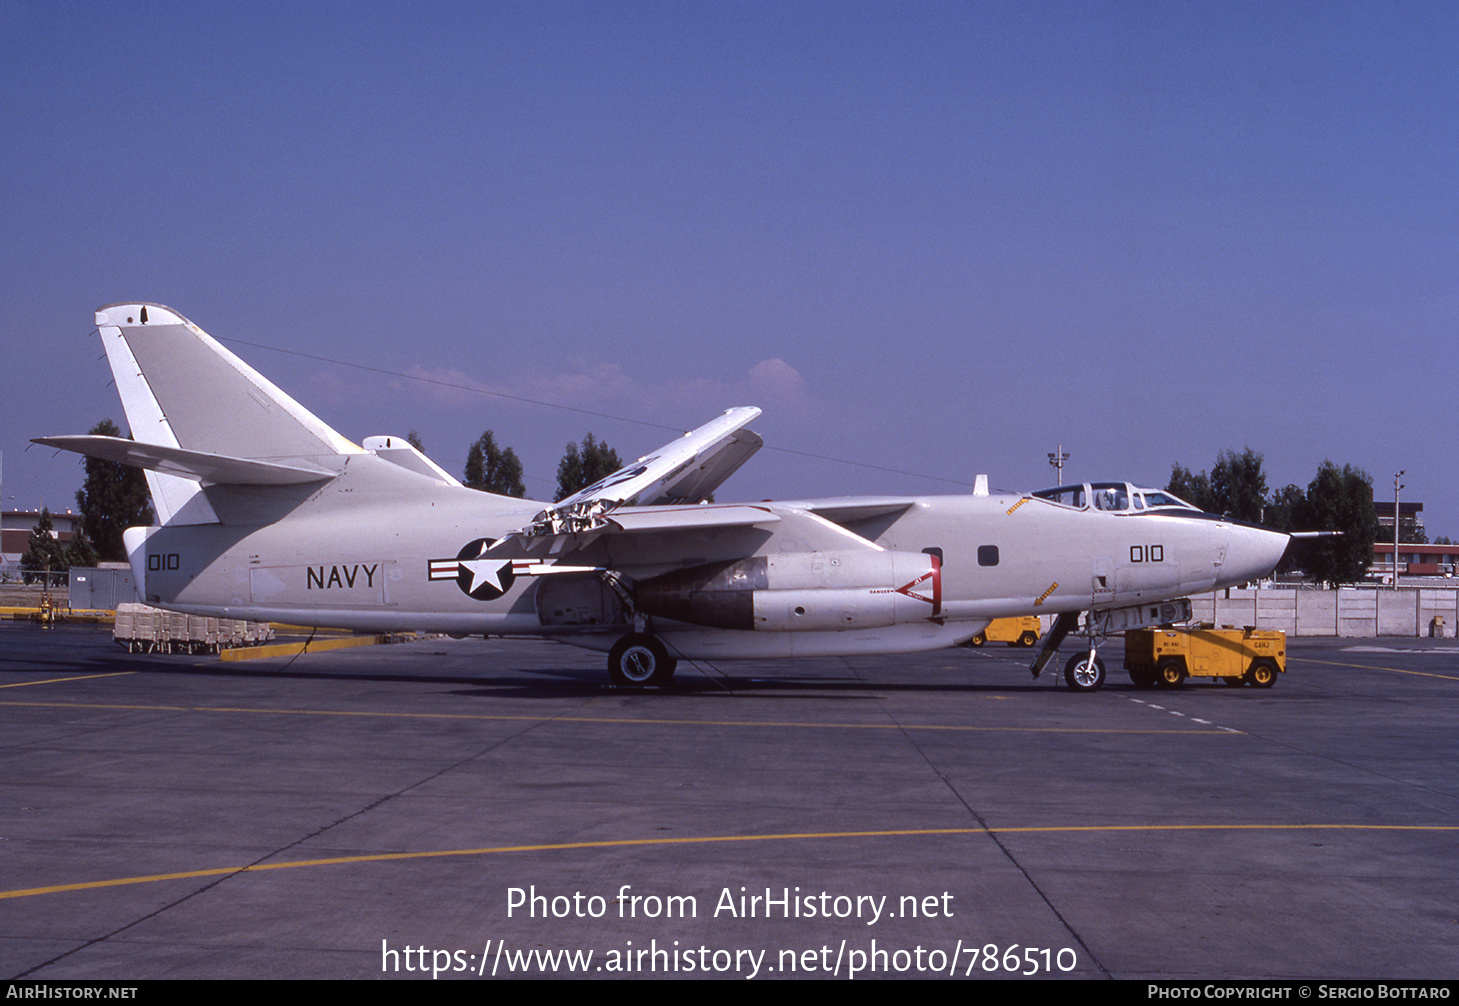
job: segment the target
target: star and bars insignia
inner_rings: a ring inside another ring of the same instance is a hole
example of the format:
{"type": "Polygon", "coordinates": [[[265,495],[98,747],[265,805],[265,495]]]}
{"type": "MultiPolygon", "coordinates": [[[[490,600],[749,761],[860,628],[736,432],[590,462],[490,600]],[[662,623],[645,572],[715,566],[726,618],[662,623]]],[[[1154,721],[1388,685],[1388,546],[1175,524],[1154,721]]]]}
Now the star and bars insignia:
{"type": "Polygon", "coordinates": [[[455,580],[462,591],[475,600],[491,600],[501,596],[509,590],[516,576],[513,560],[489,557],[485,555],[497,539],[479,538],[465,545],[454,559],[430,559],[428,577],[430,581],[455,580]]]}

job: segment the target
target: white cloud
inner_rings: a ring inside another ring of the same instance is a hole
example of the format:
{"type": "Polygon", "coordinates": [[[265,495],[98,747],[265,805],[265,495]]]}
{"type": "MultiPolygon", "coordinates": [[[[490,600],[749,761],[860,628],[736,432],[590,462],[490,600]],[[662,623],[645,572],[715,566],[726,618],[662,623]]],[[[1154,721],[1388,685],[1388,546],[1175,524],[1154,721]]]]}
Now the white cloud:
{"type": "Polygon", "coordinates": [[[412,366],[393,386],[419,393],[440,406],[479,408],[483,394],[511,401],[576,407],[593,410],[642,414],[662,413],[665,405],[693,412],[708,412],[732,406],[762,404],[786,409],[810,406],[814,400],[799,372],[779,357],[760,361],[739,377],[724,380],[698,379],[661,382],[644,381],[626,372],[620,364],[572,360],[572,369],[560,371],[535,370],[483,380],[455,368],[412,366]]]}

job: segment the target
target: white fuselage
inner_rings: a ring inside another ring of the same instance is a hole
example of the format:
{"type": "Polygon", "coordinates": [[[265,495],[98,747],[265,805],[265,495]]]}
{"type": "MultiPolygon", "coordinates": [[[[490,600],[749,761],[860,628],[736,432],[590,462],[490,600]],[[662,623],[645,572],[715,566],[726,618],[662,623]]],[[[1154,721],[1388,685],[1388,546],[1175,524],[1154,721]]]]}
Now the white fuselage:
{"type": "Polygon", "coordinates": [[[368,478],[344,474],[321,488],[208,490],[223,523],[132,529],[127,540],[143,601],[191,613],[363,630],[546,635],[604,651],[634,623],[630,605],[596,571],[611,570],[625,583],[668,583],[682,604],[647,605],[651,629],[681,657],[765,657],[911,651],[949,646],[974,636],[993,618],[1108,608],[1178,597],[1247,581],[1272,569],[1286,545],[1286,535],[1196,513],[1111,513],[1018,494],[901,498],[896,506],[833,500],[755,504],[766,516],[763,526],[694,528],[634,536],[588,533],[527,542],[531,564],[485,553],[491,543],[528,524],[542,505],[435,483],[367,455],[353,462],[368,478]],[[756,574],[727,584],[696,581],[697,572],[749,561],[756,574]],[[585,571],[552,575],[553,564],[585,571]]]}

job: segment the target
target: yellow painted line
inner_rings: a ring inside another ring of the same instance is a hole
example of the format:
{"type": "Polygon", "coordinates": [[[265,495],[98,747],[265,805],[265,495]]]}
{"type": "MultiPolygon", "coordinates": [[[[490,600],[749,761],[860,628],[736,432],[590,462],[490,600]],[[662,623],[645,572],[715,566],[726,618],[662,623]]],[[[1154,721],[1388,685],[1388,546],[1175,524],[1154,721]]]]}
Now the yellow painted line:
{"type": "Polygon", "coordinates": [[[57,683],[63,683],[118,676],[124,676],[138,673],[131,671],[126,672],[114,672],[31,681],[0,685],[0,688],[8,688],[57,683]]]}
{"type": "Polygon", "coordinates": [[[1223,824],[1163,825],[1110,825],[916,829],[628,839],[488,847],[472,849],[373,854],[237,866],[75,883],[0,892],[0,900],[185,879],[192,879],[277,870],[452,857],[470,857],[516,853],[638,847],[758,842],[980,835],[1101,833],[1142,832],[1288,831],[1381,831],[1446,832],[1459,831],[1459,826],[1422,825],[1324,824],[1223,824]]]}
{"type": "Polygon", "coordinates": [[[234,647],[220,650],[219,656],[222,661],[238,661],[294,655],[309,652],[320,652],[337,649],[380,644],[386,642],[387,637],[376,635],[310,641],[305,643],[290,643],[270,644],[253,647],[234,647]]]}
{"type": "Polygon", "coordinates": [[[1288,660],[1289,664],[1293,662],[1320,664],[1338,667],[1344,667],[1368,670],[1378,670],[1417,676],[1424,676],[1450,680],[1459,680],[1459,676],[1432,672],[1427,672],[1377,665],[1369,665],[1317,659],[1308,657],[1292,657],[1289,653],[1288,660]]]}
{"type": "MultiPolygon", "coordinates": [[[[114,612],[94,609],[72,609],[63,607],[51,609],[56,619],[74,623],[112,623],[114,619],[114,612]]],[[[41,615],[45,610],[37,606],[0,606],[0,616],[10,615],[19,618],[28,618],[41,615]]]]}
{"type": "Polygon", "coordinates": [[[1011,516],[1014,512],[1028,501],[1030,497],[1024,497],[1019,499],[1016,503],[1006,510],[1006,514],[1011,516]]]}
{"type": "Polygon", "coordinates": [[[757,727],[781,729],[809,728],[818,729],[937,731],[979,733],[1014,733],[1180,735],[1238,734],[1243,732],[1230,730],[1069,727],[1034,727],[790,721],[762,721],[571,716],[392,712],[135,704],[0,701],[0,707],[13,707],[211,713],[246,713],[267,715],[511,722],[616,724],[643,726],[676,726],[757,727]]]}

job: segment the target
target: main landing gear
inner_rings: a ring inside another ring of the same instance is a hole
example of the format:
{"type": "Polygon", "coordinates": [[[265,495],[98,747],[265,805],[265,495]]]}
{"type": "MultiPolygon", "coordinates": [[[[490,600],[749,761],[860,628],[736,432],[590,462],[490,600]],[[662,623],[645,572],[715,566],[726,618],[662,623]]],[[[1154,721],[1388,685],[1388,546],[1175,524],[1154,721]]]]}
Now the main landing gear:
{"type": "Polygon", "coordinates": [[[678,661],[669,655],[663,644],[655,637],[646,633],[636,632],[625,636],[616,643],[610,652],[608,660],[608,672],[613,683],[623,687],[665,686],[672,677],[678,661]]]}

